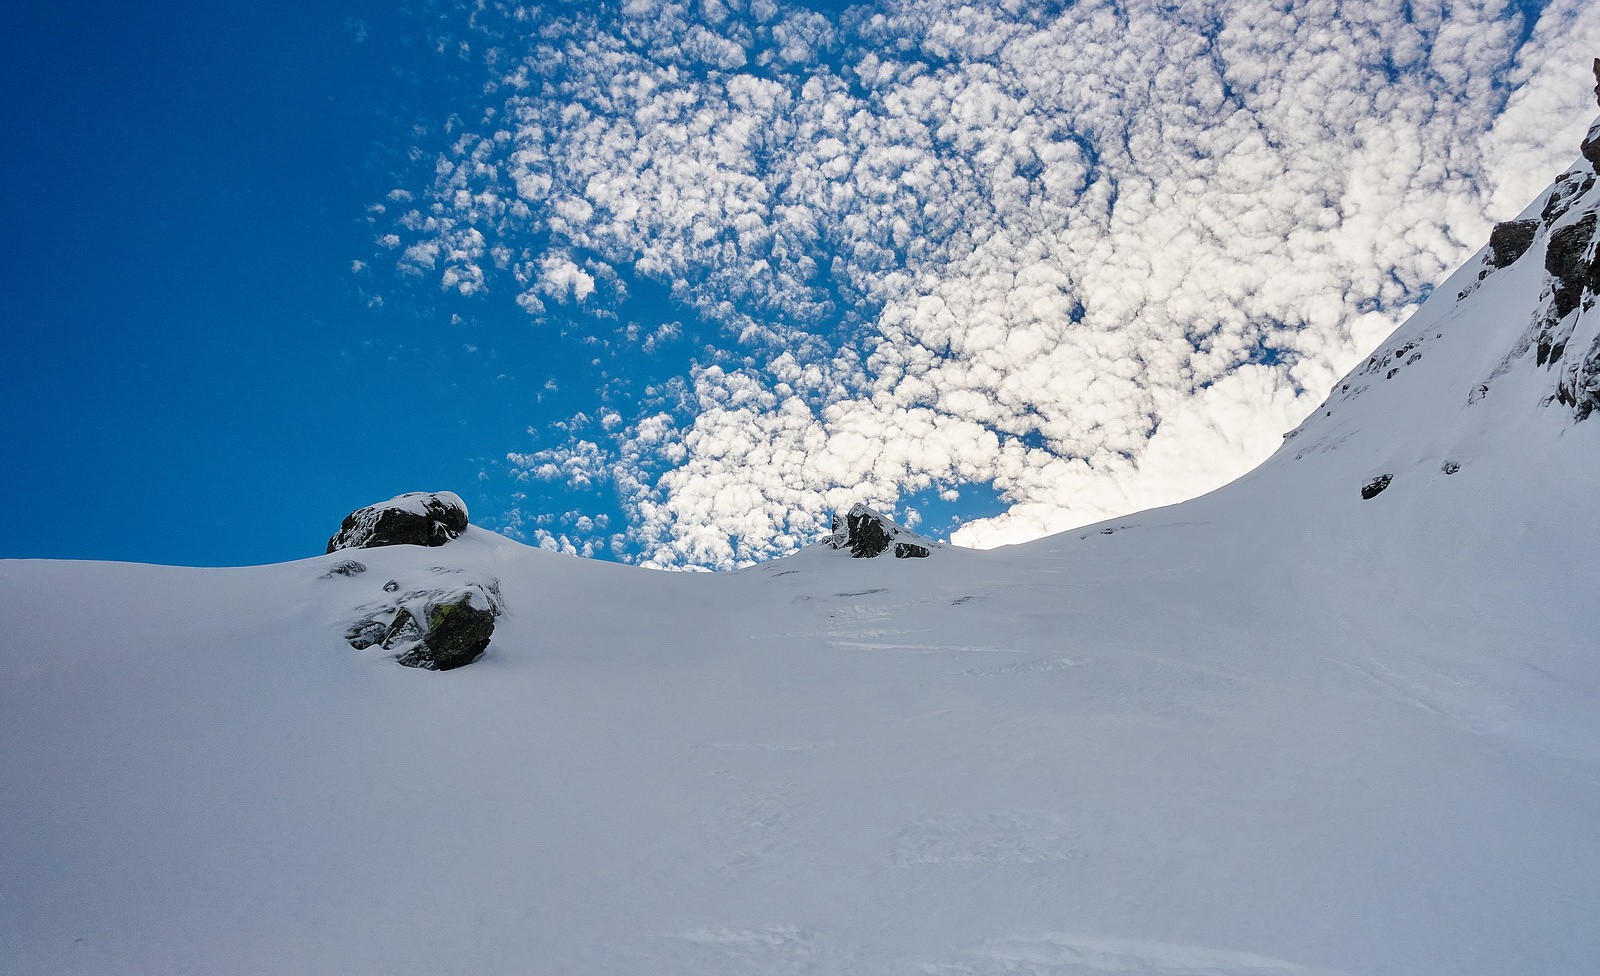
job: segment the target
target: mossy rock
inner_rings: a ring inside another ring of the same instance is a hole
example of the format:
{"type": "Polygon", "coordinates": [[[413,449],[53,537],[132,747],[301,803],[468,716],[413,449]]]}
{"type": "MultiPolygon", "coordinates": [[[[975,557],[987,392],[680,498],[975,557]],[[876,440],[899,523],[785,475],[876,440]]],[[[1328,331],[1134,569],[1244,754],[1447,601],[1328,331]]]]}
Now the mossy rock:
{"type": "Polygon", "coordinates": [[[444,671],[464,666],[476,660],[490,643],[494,626],[495,610],[474,607],[471,594],[464,594],[456,602],[430,606],[427,611],[428,623],[426,635],[421,642],[396,659],[402,665],[430,670],[444,671]]]}

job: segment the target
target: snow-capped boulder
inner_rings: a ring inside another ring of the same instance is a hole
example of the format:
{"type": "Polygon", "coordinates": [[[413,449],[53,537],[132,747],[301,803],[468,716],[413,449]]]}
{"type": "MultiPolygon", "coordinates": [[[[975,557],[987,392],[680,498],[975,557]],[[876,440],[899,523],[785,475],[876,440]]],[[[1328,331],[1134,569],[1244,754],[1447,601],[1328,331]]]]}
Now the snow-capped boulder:
{"type": "Polygon", "coordinates": [[[468,526],[468,513],[465,503],[452,491],[436,492],[411,492],[355,511],[345,517],[339,531],[330,539],[326,552],[330,553],[343,549],[402,545],[439,546],[458,537],[468,526]]]}
{"type": "Polygon", "coordinates": [[[926,558],[939,544],[915,533],[861,503],[857,503],[846,513],[842,515],[836,513],[832,521],[832,534],[823,541],[830,548],[849,551],[853,558],[873,558],[889,552],[896,558],[926,558]]]}
{"type": "Polygon", "coordinates": [[[375,647],[393,653],[398,664],[429,670],[449,670],[472,663],[485,651],[493,635],[494,620],[504,610],[498,579],[470,577],[458,570],[431,567],[426,578],[412,580],[408,587],[392,579],[381,586],[381,593],[396,594],[355,608],[357,619],[344,630],[343,638],[359,651],[375,647]]]}

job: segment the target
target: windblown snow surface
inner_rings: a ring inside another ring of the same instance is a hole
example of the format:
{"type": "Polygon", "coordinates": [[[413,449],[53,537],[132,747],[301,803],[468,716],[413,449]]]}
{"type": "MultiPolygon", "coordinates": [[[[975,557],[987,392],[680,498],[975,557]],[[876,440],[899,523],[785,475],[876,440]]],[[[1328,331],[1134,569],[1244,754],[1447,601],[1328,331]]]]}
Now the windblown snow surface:
{"type": "Polygon", "coordinates": [[[857,559],[819,546],[747,571],[711,576],[660,573],[557,556],[476,529],[437,550],[398,546],[240,570],[43,561],[1,562],[0,971],[22,974],[800,974],[1284,976],[1288,974],[1571,974],[1600,972],[1600,509],[1600,419],[1577,423],[1523,341],[1543,283],[1544,229],[1528,255],[1479,284],[1472,260],[1255,473],[1194,501],[1000,551],[941,550],[928,559],[857,559]],[[434,567],[499,579],[507,609],[482,660],[448,674],[406,669],[340,639],[356,607],[382,597],[382,582],[434,567]],[[352,555],[367,573],[324,575],[352,555]],[[1367,500],[1360,489],[1387,473],[1389,487],[1367,500]]]}

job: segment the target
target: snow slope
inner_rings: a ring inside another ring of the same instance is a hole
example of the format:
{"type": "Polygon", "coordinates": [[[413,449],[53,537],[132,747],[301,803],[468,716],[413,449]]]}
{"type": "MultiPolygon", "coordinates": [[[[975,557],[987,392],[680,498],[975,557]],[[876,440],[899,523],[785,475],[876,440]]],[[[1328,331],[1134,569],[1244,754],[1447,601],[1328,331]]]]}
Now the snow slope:
{"type": "Polygon", "coordinates": [[[1011,549],[863,561],[824,547],[720,577],[664,574],[550,555],[476,529],[440,548],[390,547],[239,570],[27,560],[1,563],[0,970],[10,973],[820,974],[1278,976],[1282,974],[1573,974],[1600,971],[1600,665],[1592,608],[1600,577],[1600,426],[1552,400],[1558,375],[1523,344],[1545,296],[1544,228],[1526,256],[1481,281],[1471,261],[1362,368],[1257,471],[1207,497],[1011,549]],[[433,566],[499,579],[506,611],[482,660],[446,674],[399,668],[380,650],[354,651],[339,634],[389,579],[428,573],[433,566]],[[366,573],[326,575],[353,554],[366,573]],[[1368,500],[1360,489],[1387,473],[1388,487],[1368,500]]]}

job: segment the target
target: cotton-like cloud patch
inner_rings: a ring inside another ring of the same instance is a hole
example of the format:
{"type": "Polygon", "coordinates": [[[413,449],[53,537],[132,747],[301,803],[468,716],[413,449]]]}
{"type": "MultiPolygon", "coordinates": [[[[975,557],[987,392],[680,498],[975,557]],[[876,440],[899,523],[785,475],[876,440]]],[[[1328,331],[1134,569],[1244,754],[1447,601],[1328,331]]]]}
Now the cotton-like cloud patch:
{"type": "Polygon", "coordinates": [[[559,18],[534,7],[513,16],[488,55],[494,103],[482,126],[439,149],[435,179],[397,220],[401,266],[463,294],[510,288],[530,312],[620,300],[627,277],[670,283],[675,297],[724,329],[722,353],[703,357],[670,410],[652,401],[559,450],[509,458],[521,477],[609,477],[629,517],[628,534],[650,565],[728,567],[788,550],[814,538],[829,510],[860,499],[887,507],[914,491],[993,482],[1010,506],[1002,515],[963,526],[953,541],[980,547],[1016,541],[1196,494],[1231,479],[1265,456],[1341,374],[1573,155],[1585,122],[1587,52],[1600,49],[1600,7],[1555,2],[1532,24],[1506,3],[1188,3],[964,4],[909,0],[829,21],[818,13],[767,3],[630,3],[559,18]]]}

